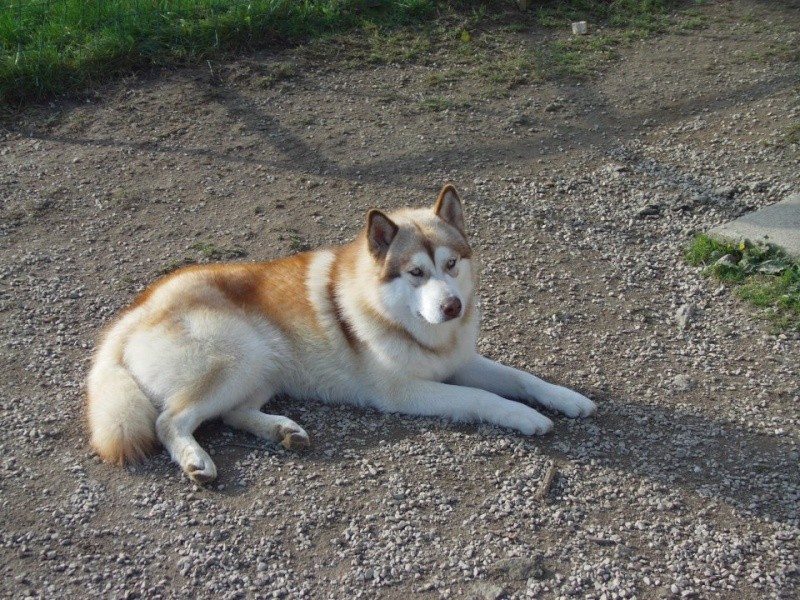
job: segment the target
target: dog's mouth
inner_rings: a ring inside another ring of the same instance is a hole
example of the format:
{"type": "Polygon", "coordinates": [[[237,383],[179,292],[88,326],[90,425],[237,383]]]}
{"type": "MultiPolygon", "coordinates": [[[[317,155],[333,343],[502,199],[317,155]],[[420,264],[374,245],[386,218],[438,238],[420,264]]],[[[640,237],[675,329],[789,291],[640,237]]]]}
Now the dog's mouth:
{"type": "Polygon", "coordinates": [[[417,310],[415,313],[418,318],[424,322],[430,324],[432,324],[421,312],[417,310]]]}
{"type": "Polygon", "coordinates": [[[423,315],[420,311],[416,311],[416,315],[420,320],[429,325],[435,325],[441,323],[439,322],[432,322],[423,315]]]}
{"type": "Polygon", "coordinates": [[[443,313],[439,315],[440,319],[436,321],[432,321],[423,315],[420,311],[416,311],[416,315],[420,320],[429,325],[437,325],[446,323],[450,321],[458,319],[461,315],[457,315],[449,316],[443,313]]]}

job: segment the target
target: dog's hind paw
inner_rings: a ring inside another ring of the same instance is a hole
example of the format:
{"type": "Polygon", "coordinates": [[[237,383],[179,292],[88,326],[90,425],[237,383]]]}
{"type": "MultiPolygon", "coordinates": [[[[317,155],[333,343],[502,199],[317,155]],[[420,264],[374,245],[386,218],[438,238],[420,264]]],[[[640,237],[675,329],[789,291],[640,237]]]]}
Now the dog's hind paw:
{"type": "Polygon", "coordinates": [[[216,467],[210,457],[201,449],[187,448],[182,458],[181,465],[186,475],[196,483],[203,485],[212,481],[217,477],[216,467]]]}
{"type": "Polygon", "coordinates": [[[295,424],[294,426],[282,426],[279,431],[281,438],[280,444],[288,450],[297,451],[305,450],[311,447],[310,440],[308,434],[301,428],[295,424]]]}

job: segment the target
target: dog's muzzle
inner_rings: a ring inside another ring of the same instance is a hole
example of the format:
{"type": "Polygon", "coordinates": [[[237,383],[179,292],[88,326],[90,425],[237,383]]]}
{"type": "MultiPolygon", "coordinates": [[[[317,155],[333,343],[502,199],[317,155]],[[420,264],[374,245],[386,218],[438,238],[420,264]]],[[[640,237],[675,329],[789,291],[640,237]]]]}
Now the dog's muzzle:
{"type": "Polygon", "coordinates": [[[441,304],[441,309],[446,321],[454,319],[460,316],[462,309],[462,303],[460,299],[456,297],[450,297],[441,304]]]}

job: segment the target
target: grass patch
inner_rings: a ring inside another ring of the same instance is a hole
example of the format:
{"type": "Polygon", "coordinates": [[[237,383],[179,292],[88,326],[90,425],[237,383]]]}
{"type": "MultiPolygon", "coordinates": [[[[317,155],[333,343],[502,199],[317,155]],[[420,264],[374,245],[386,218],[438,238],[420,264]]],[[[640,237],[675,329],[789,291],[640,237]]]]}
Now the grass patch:
{"type": "Polygon", "coordinates": [[[433,89],[442,87],[446,87],[462,80],[466,76],[466,71],[461,68],[444,68],[440,70],[431,71],[423,76],[422,81],[426,87],[433,89]]]}
{"type": "Polygon", "coordinates": [[[794,145],[800,144],[800,122],[793,124],[786,128],[784,132],[783,139],[784,144],[789,146],[794,145]]]}
{"type": "Polygon", "coordinates": [[[691,31],[705,28],[708,24],[707,20],[703,14],[703,13],[696,9],[689,9],[684,11],[677,25],[678,30],[685,31],[691,31]]]}
{"type": "MultiPolygon", "coordinates": [[[[666,31],[674,25],[671,14],[678,8],[686,8],[686,3],[679,0],[574,0],[567,2],[549,0],[538,3],[533,10],[537,21],[541,26],[568,31],[571,23],[577,21],[587,21],[590,35],[560,37],[537,48],[537,61],[540,75],[549,78],[582,78],[592,74],[604,64],[618,57],[618,48],[637,40],[666,31]]],[[[703,19],[694,9],[687,9],[692,17],[676,24],[679,29],[691,22],[688,28],[700,27],[703,19]]]]}
{"type": "Polygon", "coordinates": [[[287,63],[280,63],[269,70],[267,74],[259,78],[257,83],[261,88],[268,89],[273,87],[278,83],[292,79],[298,74],[298,70],[295,65],[287,63]]]}
{"type": "Polygon", "coordinates": [[[625,41],[622,35],[602,34],[604,35],[572,37],[556,40],[538,51],[538,60],[541,70],[547,77],[585,77],[593,73],[603,64],[616,58],[618,54],[616,48],[625,41]]]}
{"type": "Polygon", "coordinates": [[[800,331],[800,263],[787,257],[777,248],[771,245],[755,245],[748,242],[733,244],[716,241],[703,234],[697,236],[686,252],[685,258],[691,265],[704,267],[704,274],[713,277],[726,284],[732,285],[737,296],[764,310],[767,317],[775,330],[791,330],[800,331]]]}
{"type": "Polygon", "coordinates": [[[218,246],[212,242],[197,242],[191,246],[191,249],[198,251],[205,258],[211,260],[228,260],[242,258],[247,255],[246,250],[239,246],[224,247],[218,246]]]}
{"type": "Polygon", "coordinates": [[[183,267],[198,263],[195,259],[191,257],[186,256],[179,259],[172,260],[161,267],[156,271],[156,276],[164,276],[183,267]]]}
{"type": "MultiPolygon", "coordinates": [[[[324,62],[332,53],[353,56],[354,64],[436,63],[441,68],[480,62],[495,63],[490,84],[501,91],[548,76],[584,76],[615,55],[614,47],[633,39],[668,29],[675,8],[689,9],[685,0],[541,0],[527,13],[521,14],[514,3],[500,3],[483,0],[221,0],[136,0],[0,0],[0,103],[15,104],[88,89],[107,79],[152,67],[193,64],[259,48],[303,44],[311,40],[325,39],[307,54],[324,62]],[[542,25],[559,29],[556,41],[536,37],[515,48],[496,47],[492,39],[492,30],[523,39],[542,25]],[[590,36],[569,37],[569,21],[588,20],[590,36]]],[[[267,89],[298,75],[299,66],[279,65],[256,83],[267,89]]]]}
{"type": "Polygon", "coordinates": [[[139,68],[207,59],[227,52],[286,44],[345,30],[370,22],[395,25],[420,21],[433,15],[438,3],[433,0],[184,0],[133,2],[126,0],[0,0],[0,100],[10,103],[43,98],[60,92],[84,89],[101,80],[139,68]]]}
{"type": "Polygon", "coordinates": [[[296,253],[309,251],[311,249],[311,245],[305,240],[297,229],[293,228],[288,228],[285,234],[282,233],[277,236],[280,241],[288,241],[289,250],[296,253]]]}
{"type": "Polygon", "coordinates": [[[519,86],[539,79],[538,62],[534,52],[526,49],[520,49],[488,62],[480,70],[482,74],[494,87],[502,90],[509,91],[519,86]]]}
{"type": "Polygon", "coordinates": [[[423,62],[430,54],[432,50],[432,44],[430,38],[423,32],[401,30],[397,31],[388,31],[369,21],[364,25],[368,35],[369,49],[367,59],[372,64],[401,64],[411,62],[423,62]]]}
{"type": "Polygon", "coordinates": [[[669,13],[685,3],[678,0],[572,0],[567,2],[556,0],[547,0],[536,4],[534,10],[537,20],[542,26],[556,28],[566,28],[573,21],[586,21],[591,25],[603,24],[617,28],[638,31],[644,34],[665,31],[669,23],[669,13]]]}

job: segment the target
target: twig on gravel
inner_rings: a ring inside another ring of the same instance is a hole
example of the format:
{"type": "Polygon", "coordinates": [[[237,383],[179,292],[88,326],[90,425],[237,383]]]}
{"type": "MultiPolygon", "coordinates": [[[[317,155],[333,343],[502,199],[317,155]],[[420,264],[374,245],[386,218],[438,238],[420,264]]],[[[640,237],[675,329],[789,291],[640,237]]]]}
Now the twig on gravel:
{"type": "Polygon", "coordinates": [[[225,442],[220,445],[249,449],[258,450],[262,450],[265,448],[262,446],[252,445],[233,442],[225,442]]]}
{"type": "Polygon", "coordinates": [[[534,495],[535,499],[543,502],[547,497],[557,472],[556,465],[550,465],[539,487],[534,495]]]}

